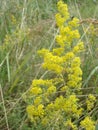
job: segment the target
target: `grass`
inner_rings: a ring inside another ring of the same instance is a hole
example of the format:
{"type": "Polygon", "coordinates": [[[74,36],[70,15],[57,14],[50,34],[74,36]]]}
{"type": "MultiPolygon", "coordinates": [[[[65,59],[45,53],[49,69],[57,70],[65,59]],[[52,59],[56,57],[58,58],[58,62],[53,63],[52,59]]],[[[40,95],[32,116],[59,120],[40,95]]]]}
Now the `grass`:
{"type": "MultiPolygon", "coordinates": [[[[30,123],[28,126],[28,121],[26,111],[25,94],[28,90],[31,84],[32,80],[36,78],[40,78],[41,76],[45,76],[45,72],[41,68],[42,61],[37,54],[37,50],[44,48],[51,48],[56,45],[54,40],[57,30],[55,24],[55,18],[54,18],[56,11],[56,4],[57,0],[53,1],[54,0],[31,0],[27,1],[27,0],[22,1],[16,0],[11,0],[9,1],[5,0],[0,2],[1,5],[0,10],[0,90],[1,94],[0,103],[0,117],[1,115],[0,124],[0,129],[5,130],[33,130],[30,123]]],[[[83,33],[82,39],[84,40],[86,49],[82,57],[83,63],[82,67],[83,71],[83,84],[86,94],[88,94],[90,86],[90,91],[93,90],[92,92],[98,96],[98,74],[97,76],[98,70],[98,59],[97,61],[98,56],[97,52],[98,48],[98,33],[92,37],[88,34],[89,28],[91,23],[81,23],[82,27],[80,29],[82,35],[83,33]],[[87,33],[84,32],[86,29],[87,33]]],[[[98,20],[98,0],[96,3],[92,0],[65,0],[69,6],[69,9],[72,15],[72,16],[76,16],[81,19],[88,19],[90,18],[98,20]]],[[[98,104],[96,110],[94,114],[98,115],[98,104]]],[[[98,28],[98,23],[95,27],[98,28]]],[[[98,117],[97,118],[98,121],[98,117]]]]}

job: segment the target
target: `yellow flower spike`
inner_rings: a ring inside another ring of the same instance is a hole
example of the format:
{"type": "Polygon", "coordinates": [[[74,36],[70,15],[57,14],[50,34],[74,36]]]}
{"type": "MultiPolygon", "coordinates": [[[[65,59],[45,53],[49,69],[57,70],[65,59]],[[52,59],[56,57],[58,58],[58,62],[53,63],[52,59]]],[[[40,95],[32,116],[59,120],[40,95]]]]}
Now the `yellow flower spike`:
{"type": "MultiPolygon", "coordinates": [[[[57,43],[56,48],[54,45],[54,48],[50,50],[46,49],[39,50],[38,52],[42,57],[43,55],[43,62],[42,66],[43,68],[48,70],[49,74],[45,75],[45,77],[43,78],[47,78],[49,79],[37,79],[33,80],[32,84],[31,93],[32,95],[30,101],[32,102],[33,99],[33,105],[28,106],[27,110],[30,117],[31,121],[37,125],[47,128],[51,129],[52,127],[55,129],[68,129],[72,128],[73,130],[77,130],[77,126],[71,121],[71,117],[76,123],[80,118],[81,120],[81,115],[85,116],[84,115],[85,112],[81,106],[82,106],[81,101],[76,95],[80,92],[82,85],[82,71],[80,65],[81,65],[81,61],[79,56],[77,56],[80,52],[84,50],[84,44],[81,40],[78,44],[76,40],[80,38],[80,36],[79,32],[77,28],[79,25],[79,19],[76,18],[70,19],[67,5],[61,0],[57,3],[58,12],[55,16],[56,20],[56,23],[59,29],[59,32],[55,39],[57,43]],[[66,125],[62,124],[64,126],[58,125],[65,121],[66,125]],[[55,126],[52,121],[54,120],[56,119],[55,126]],[[48,123],[52,122],[51,125],[48,123]]],[[[91,109],[91,105],[95,105],[91,103],[96,101],[95,100],[92,95],[89,95],[88,99],[90,100],[86,102],[91,109]]],[[[83,122],[79,120],[78,125],[79,128],[82,127],[86,129],[88,127],[89,129],[89,125],[87,126],[84,124],[85,120],[84,118],[83,122]],[[80,122],[81,126],[79,124],[80,122]]],[[[89,123],[91,123],[90,117],[88,120],[89,123]]],[[[92,125],[94,126],[93,122],[92,125]]],[[[93,128],[95,127],[90,127],[93,128]]]]}
{"type": "Polygon", "coordinates": [[[66,5],[63,1],[59,1],[57,5],[58,9],[58,10],[65,19],[66,21],[69,17],[69,14],[67,4],[66,5]]]}

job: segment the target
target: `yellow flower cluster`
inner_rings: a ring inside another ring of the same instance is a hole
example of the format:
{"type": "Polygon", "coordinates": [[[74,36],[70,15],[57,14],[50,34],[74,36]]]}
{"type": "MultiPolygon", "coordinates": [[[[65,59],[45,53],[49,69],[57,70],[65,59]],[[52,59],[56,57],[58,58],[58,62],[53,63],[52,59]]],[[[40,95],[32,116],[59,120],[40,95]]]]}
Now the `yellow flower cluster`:
{"type": "Polygon", "coordinates": [[[16,20],[15,16],[13,15],[11,15],[11,20],[12,24],[14,24],[15,25],[17,21],[16,20]]]}
{"type": "Polygon", "coordinates": [[[42,104],[39,105],[37,107],[33,105],[28,105],[28,106],[26,110],[27,110],[28,116],[33,121],[35,122],[35,119],[36,119],[36,122],[39,118],[42,118],[44,116],[44,106],[42,104]],[[33,117],[35,117],[33,118],[33,117]],[[36,118],[34,119],[34,118],[36,118]]]}
{"type": "MultiPolygon", "coordinates": [[[[71,114],[73,113],[72,117],[73,116],[75,116],[73,115],[78,116],[79,112],[77,112],[81,110],[79,110],[78,109],[78,99],[75,95],[71,95],[67,98],[66,99],[66,103],[65,101],[64,108],[65,112],[70,113],[68,114],[72,113],[71,114]]],[[[81,112],[82,112],[83,111],[81,111],[81,112]]],[[[81,113],[80,112],[80,114],[81,114],[81,113]]]]}
{"type": "Polygon", "coordinates": [[[80,62],[81,64],[80,59],[79,57],[76,57],[72,60],[71,65],[71,66],[69,70],[68,76],[68,80],[67,84],[69,87],[76,88],[80,88],[81,86],[82,75],[82,71],[80,67],[80,62]]]}
{"type": "MultiPolygon", "coordinates": [[[[79,21],[76,17],[72,20],[68,17],[70,17],[67,6],[62,0],[60,0],[57,5],[58,9],[58,13],[56,15],[56,21],[57,25],[59,28],[59,33],[56,37],[57,46],[50,51],[51,50],[45,49],[39,50],[38,53],[42,56],[44,61],[42,66],[46,69],[53,73],[53,76],[48,76],[52,78],[41,79],[37,79],[33,80],[31,88],[29,92],[31,97],[30,102],[32,99],[32,105],[28,105],[27,110],[28,115],[32,121],[33,122],[37,122],[44,126],[48,126],[49,127],[54,124],[54,120],[58,126],[58,128],[53,127],[55,128],[53,129],[61,129],[61,123],[63,128],[76,130],[81,126],[74,125],[74,121],[78,120],[84,113],[83,112],[84,110],[81,106],[80,108],[81,104],[79,98],[76,96],[78,93],[82,85],[82,78],[81,61],[79,56],[77,55],[81,52],[84,51],[84,45],[82,41],[78,42],[77,40],[79,40],[80,36],[79,32],[77,28],[79,25],[79,21]]],[[[87,117],[82,122],[80,118],[79,124],[81,122],[82,127],[87,129],[87,127],[90,128],[91,123],[93,128],[88,130],[92,130],[93,130],[94,126],[94,124],[91,119],[87,117]],[[86,125],[85,121],[88,121],[87,125],[86,125]]],[[[91,95],[88,96],[87,105],[87,109],[89,110],[93,107],[95,100],[95,98],[91,95]]]]}
{"type": "Polygon", "coordinates": [[[84,50],[84,46],[83,42],[79,42],[73,49],[73,51],[75,54],[79,53],[84,50]]]}
{"type": "Polygon", "coordinates": [[[63,70],[63,69],[62,65],[63,61],[62,57],[52,55],[52,53],[50,52],[48,53],[44,56],[44,60],[43,67],[46,69],[54,71],[57,73],[61,73],[63,70]]]}
{"type": "Polygon", "coordinates": [[[67,5],[65,4],[61,1],[60,0],[57,4],[58,9],[59,13],[56,14],[55,19],[56,17],[56,22],[59,27],[63,25],[69,17],[70,15],[69,14],[67,5]]]}
{"type": "Polygon", "coordinates": [[[30,93],[37,95],[42,93],[42,89],[38,87],[33,87],[30,89],[30,93]]]}
{"type": "Polygon", "coordinates": [[[69,120],[68,120],[63,124],[68,128],[66,129],[78,130],[77,126],[74,124],[73,123],[70,118],[69,120]]]}
{"type": "Polygon", "coordinates": [[[73,18],[73,20],[68,23],[70,25],[68,26],[74,27],[74,28],[79,26],[79,19],[77,18],[73,18]]]}
{"type": "Polygon", "coordinates": [[[54,82],[52,80],[48,80],[38,79],[40,80],[34,79],[36,80],[33,80],[31,88],[29,91],[30,94],[32,95],[32,94],[36,96],[38,96],[42,94],[43,94],[44,91],[47,91],[49,93],[55,92],[56,91],[56,87],[54,86],[52,82],[54,82]]]}
{"type": "MultiPolygon", "coordinates": [[[[44,56],[44,59],[43,68],[53,71],[56,73],[60,74],[63,70],[62,63],[64,62],[62,58],[62,57],[55,55],[54,55],[46,49],[43,50],[37,52],[39,53],[39,54],[44,56]]],[[[61,51],[59,50],[56,52],[59,53],[58,51],[61,51]]]]}
{"type": "Polygon", "coordinates": [[[9,52],[9,49],[13,48],[14,45],[18,45],[17,46],[19,45],[20,48],[20,44],[21,46],[25,37],[26,39],[28,35],[27,34],[27,30],[26,29],[24,30],[19,28],[15,28],[17,29],[13,32],[14,33],[8,34],[5,35],[4,42],[3,42],[1,47],[0,45],[0,50],[5,50],[9,52]]]}
{"type": "Polygon", "coordinates": [[[95,96],[91,94],[89,94],[87,99],[86,102],[87,106],[87,110],[91,110],[94,106],[94,104],[96,100],[95,96]]]}
{"type": "Polygon", "coordinates": [[[53,50],[53,54],[59,56],[61,56],[63,54],[64,50],[64,48],[60,47],[62,48],[54,48],[53,50]]]}
{"type": "Polygon", "coordinates": [[[81,126],[87,130],[95,130],[95,125],[94,121],[92,121],[90,117],[86,116],[88,117],[84,117],[86,118],[80,122],[81,126]]]}

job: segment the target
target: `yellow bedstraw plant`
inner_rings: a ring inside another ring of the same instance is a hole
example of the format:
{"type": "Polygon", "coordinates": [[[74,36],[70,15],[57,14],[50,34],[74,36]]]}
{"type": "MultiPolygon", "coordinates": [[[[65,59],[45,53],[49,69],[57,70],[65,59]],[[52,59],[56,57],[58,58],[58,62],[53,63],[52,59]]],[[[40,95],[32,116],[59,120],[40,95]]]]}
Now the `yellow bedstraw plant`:
{"type": "Polygon", "coordinates": [[[80,40],[80,35],[78,29],[79,23],[79,19],[77,18],[70,19],[70,14],[69,14],[67,5],[61,0],[57,3],[58,13],[55,15],[57,27],[59,28],[59,33],[56,37],[56,41],[57,45],[52,50],[44,49],[38,51],[38,52],[43,58],[44,59],[42,67],[52,73],[53,77],[52,78],[38,79],[34,79],[31,86],[30,90],[28,94],[28,105],[26,109],[28,114],[28,116],[32,123],[35,128],[39,130],[41,129],[68,130],[76,130],[84,128],[84,129],[89,130],[95,130],[95,123],[91,117],[89,116],[89,112],[93,109],[96,99],[93,95],[89,94],[86,101],[85,99],[85,109],[83,106],[78,95],[82,93],[81,89],[82,85],[82,79],[81,60],[79,56],[79,55],[83,50],[84,52],[84,43],[80,40]]]}

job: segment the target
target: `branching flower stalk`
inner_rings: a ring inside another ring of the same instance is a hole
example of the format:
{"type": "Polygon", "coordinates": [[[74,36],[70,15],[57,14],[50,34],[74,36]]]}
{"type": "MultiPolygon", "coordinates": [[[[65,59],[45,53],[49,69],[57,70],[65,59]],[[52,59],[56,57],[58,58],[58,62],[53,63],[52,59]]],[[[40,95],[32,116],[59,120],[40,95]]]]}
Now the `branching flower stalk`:
{"type": "Polygon", "coordinates": [[[39,50],[38,52],[43,58],[43,68],[49,71],[53,74],[52,78],[44,79],[36,79],[32,81],[31,89],[30,90],[28,94],[28,105],[26,111],[27,109],[28,116],[31,121],[36,128],[39,124],[44,128],[52,128],[52,127],[56,129],[69,129],[78,130],[78,128],[84,128],[87,130],[95,130],[95,122],[89,117],[89,111],[93,109],[96,99],[93,95],[89,95],[86,101],[84,102],[87,104],[86,108],[80,106],[82,106],[80,99],[76,96],[81,93],[82,93],[81,89],[82,85],[82,79],[81,60],[79,55],[83,50],[84,52],[84,44],[83,42],[78,39],[80,39],[80,35],[78,29],[79,23],[79,19],[77,18],[70,19],[70,14],[69,14],[67,5],[61,0],[57,3],[58,13],[55,15],[57,27],[59,28],[59,33],[56,37],[56,47],[51,50],[45,49],[39,50]],[[75,123],[77,120],[81,118],[81,115],[85,117],[77,123],[75,123]],[[85,115],[86,110],[88,113],[85,115]]]}

